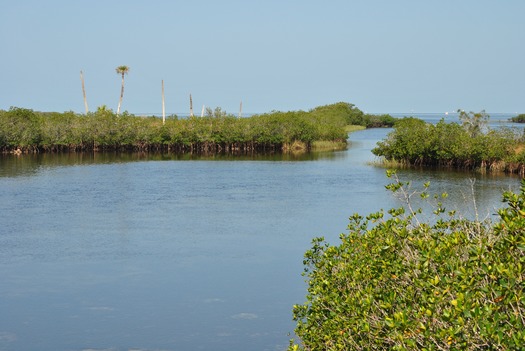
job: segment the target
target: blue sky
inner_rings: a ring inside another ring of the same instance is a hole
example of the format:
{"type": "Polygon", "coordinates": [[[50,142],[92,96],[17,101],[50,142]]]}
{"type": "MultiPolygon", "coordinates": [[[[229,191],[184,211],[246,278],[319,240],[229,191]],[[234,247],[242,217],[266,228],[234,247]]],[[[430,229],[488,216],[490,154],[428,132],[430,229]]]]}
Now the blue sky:
{"type": "Polygon", "coordinates": [[[180,1],[176,0],[103,0],[82,1],[0,0],[0,110],[15,106],[45,111],[84,111],[79,71],[83,69],[90,111],[103,104],[116,111],[120,90],[120,79],[114,68],[122,64],[129,67],[122,109],[134,113],[161,113],[161,79],[165,82],[166,108],[168,113],[187,113],[189,94],[193,95],[194,109],[220,106],[228,112],[237,113],[241,99],[245,113],[268,112],[272,110],[307,110],[316,106],[342,101],[350,102],[369,113],[444,112],[459,109],[493,112],[525,113],[525,0],[325,0],[267,0],[263,1],[217,0],[180,1]]]}

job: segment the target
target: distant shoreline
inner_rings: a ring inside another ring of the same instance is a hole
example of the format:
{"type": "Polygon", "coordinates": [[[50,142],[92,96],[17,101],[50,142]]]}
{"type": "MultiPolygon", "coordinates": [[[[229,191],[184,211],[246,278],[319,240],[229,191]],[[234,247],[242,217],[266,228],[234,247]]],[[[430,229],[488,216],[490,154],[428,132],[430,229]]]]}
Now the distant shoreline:
{"type": "Polygon", "coordinates": [[[173,115],[163,120],[154,116],[140,117],[124,112],[120,116],[102,106],[95,112],[87,114],[77,114],[73,112],[38,112],[28,109],[14,107],[7,111],[0,111],[0,152],[16,154],[49,152],[148,151],[161,151],[183,153],[220,153],[243,154],[258,152],[306,152],[315,149],[331,150],[345,148],[348,132],[345,128],[351,124],[358,124],[363,128],[394,124],[394,119],[390,116],[378,116],[366,115],[350,103],[338,103],[330,105],[321,106],[309,111],[274,112],[242,118],[227,114],[219,108],[208,110],[206,116],[182,118],[173,115]]]}

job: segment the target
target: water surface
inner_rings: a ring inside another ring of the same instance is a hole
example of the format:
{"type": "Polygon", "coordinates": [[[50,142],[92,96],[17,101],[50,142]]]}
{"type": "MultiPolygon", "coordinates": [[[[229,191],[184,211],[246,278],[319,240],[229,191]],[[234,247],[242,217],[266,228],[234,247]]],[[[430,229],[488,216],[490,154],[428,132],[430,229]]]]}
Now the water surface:
{"type": "MultiPolygon", "coordinates": [[[[187,156],[91,154],[47,155],[0,158],[0,350],[239,350],[285,350],[294,328],[291,312],[293,304],[304,302],[305,285],[301,276],[303,254],[314,237],[322,235],[334,243],[345,229],[350,215],[356,212],[364,214],[400,205],[383,187],[389,182],[383,169],[369,164],[374,158],[370,150],[389,130],[377,129],[352,133],[350,149],[344,151],[300,157],[261,156],[239,159],[212,157],[201,159],[187,156]]],[[[419,184],[430,180],[434,189],[451,193],[451,205],[472,213],[474,202],[481,213],[491,216],[500,205],[501,191],[519,188],[519,178],[502,175],[478,175],[456,171],[399,171],[401,177],[419,184]]]]}

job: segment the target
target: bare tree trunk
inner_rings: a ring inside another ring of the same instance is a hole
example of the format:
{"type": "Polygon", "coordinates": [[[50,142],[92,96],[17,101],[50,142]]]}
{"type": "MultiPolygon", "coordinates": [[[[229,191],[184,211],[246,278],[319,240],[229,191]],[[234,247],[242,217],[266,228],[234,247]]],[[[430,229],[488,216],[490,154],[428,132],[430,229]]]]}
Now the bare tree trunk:
{"type": "Polygon", "coordinates": [[[165,123],[165,103],[164,86],[164,82],[162,79],[162,119],[164,125],[165,123]]]}
{"type": "Polygon", "coordinates": [[[201,118],[204,117],[205,105],[202,106],[201,114],[201,118]]]}
{"type": "Polygon", "coordinates": [[[85,107],[85,111],[87,115],[88,113],[88,105],[86,95],[84,80],[83,73],[81,69],[80,74],[81,82],[83,94],[84,103],[85,107]]]}
{"type": "Polygon", "coordinates": [[[190,117],[193,117],[193,105],[191,93],[190,95],[190,117]]]}
{"type": "Polygon", "coordinates": [[[120,113],[120,110],[123,97],[124,91],[124,73],[122,73],[122,74],[121,92],[119,102],[117,110],[117,117],[120,113]]]}
{"type": "Polygon", "coordinates": [[[242,116],[242,99],[240,103],[239,118],[243,117],[242,116]]]}

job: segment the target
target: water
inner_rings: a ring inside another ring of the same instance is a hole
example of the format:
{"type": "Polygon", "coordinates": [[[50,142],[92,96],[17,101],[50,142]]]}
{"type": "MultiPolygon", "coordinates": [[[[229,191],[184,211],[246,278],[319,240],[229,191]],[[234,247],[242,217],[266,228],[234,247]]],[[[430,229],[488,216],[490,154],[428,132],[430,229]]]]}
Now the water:
{"type": "MultiPolygon", "coordinates": [[[[397,118],[410,117],[414,117],[419,118],[427,122],[436,124],[438,122],[442,119],[448,123],[453,122],[461,124],[459,117],[459,113],[455,112],[437,113],[396,113],[391,115],[397,118]]],[[[518,113],[513,114],[509,113],[492,113],[488,112],[489,118],[488,123],[489,127],[494,128],[502,127],[515,128],[523,129],[523,123],[515,123],[510,121],[510,117],[511,118],[518,115],[518,113]]]]}
{"type": "MultiPolygon", "coordinates": [[[[352,133],[352,145],[347,151],[298,157],[263,156],[238,160],[216,157],[201,159],[160,155],[41,155],[37,157],[2,157],[0,161],[0,350],[179,350],[284,350],[293,334],[292,305],[304,301],[306,289],[301,273],[303,253],[308,249],[312,238],[322,235],[334,244],[345,229],[350,215],[356,212],[365,214],[400,204],[383,188],[388,182],[384,169],[368,164],[374,158],[369,150],[389,132],[385,128],[352,133]]],[[[518,190],[519,178],[501,175],[484,176],[454,171],[399,171],[401,177],[419,184],[429,180],[436,191],[448,190],[451,194],[452,204],[472,214],[474,200],[479,211],[490,217],[499,206],[502,190],[518,190]],[[473,197],[470,188],[471,179],[475,179],[473,197]]]]}

